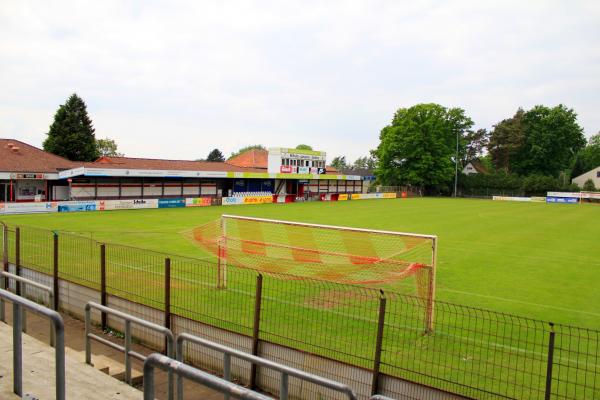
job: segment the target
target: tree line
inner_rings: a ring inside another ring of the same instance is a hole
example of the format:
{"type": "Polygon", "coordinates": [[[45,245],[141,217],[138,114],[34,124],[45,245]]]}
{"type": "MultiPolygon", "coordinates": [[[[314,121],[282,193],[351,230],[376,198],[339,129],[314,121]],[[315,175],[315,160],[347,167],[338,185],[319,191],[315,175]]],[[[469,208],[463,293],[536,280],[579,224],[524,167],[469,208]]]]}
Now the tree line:
{"type": "Polygon", "coordinates": [[[572,189],[571,178],[600,165],[600,133],[594,136],[587,142],[574,110],[561,104],[553,107],[539,105],[527,110],[519,108],[512,117],[500,121],[489,131],[485,129],[473,129],[474,123],[462,108],[447,108],[438,104],[418,104],[408,108],[401,108],[395,114],[390,124],[381,129],[379,146],[371,153],[377,161],[375,173],[379,183],[387,185],[409,185],[423,188],[430,193],[452,193],[455,176],[459,176],[459,188],[469,188],[520,189],[527,192],[540,192],[546,189],[551,190],[572,189]],[[477,159],[490,173],[485,176],[460,176],[461,171],[467,163],[477,159]]]}

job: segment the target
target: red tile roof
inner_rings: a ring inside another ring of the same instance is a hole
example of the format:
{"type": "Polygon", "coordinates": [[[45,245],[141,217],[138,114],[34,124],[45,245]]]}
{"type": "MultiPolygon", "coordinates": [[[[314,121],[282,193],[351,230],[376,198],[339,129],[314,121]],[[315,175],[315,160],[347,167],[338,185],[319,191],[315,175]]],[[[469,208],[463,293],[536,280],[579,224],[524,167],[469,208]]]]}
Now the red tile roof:
{"type": "Polygon", "coordinates": [[[0,139],[0,172],[28,172],[55,173],[60,170],[70,169],[78,166],[78,164],[56,155],[44,151],[40,149],[20,141],[12,139],[0,139]]]}
{"type": "Polygon", "coordinates": [[[130,169],[163,170],[203,171],[247,172],[266,172],[262,169],[252,168],[245,168],[237,166],[224,162],[191,161],[185,160],[174,160],[124,157],[109,157],[105,156],[92,163],[83,163],[82,165],[88,168],[130,169]]]}
{"type": "Polygon", "coordinates": [[[268,151],[260,149],[252,149],[231,158],[226,161],[226,163],[236,166],[241,167],[247,167],[267,169],[268,165],[268,151]]]}

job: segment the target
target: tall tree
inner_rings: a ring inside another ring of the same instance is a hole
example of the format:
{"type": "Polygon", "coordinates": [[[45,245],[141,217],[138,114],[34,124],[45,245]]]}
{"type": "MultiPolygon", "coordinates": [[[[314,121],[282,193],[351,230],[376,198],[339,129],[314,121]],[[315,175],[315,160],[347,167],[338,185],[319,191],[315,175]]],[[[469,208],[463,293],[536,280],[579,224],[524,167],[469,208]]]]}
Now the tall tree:
{"type": "Polygon", "coordinates": [[[478,158],[482,156],[484,152],[487,148],[489,143],[489,139],[490,135],[486,129],[479,129],[475,130],[470,130],[466,133],[464,137],[465,145],[465,153],[463,159],[463,165],[470,161],[478,158]]]}
{"type": "Polygon", "coordinates": [[[525,133],[522,121],[523,121],[524,111],[520,107],[513,117],[503,120],[494,126],[489,138],[488,149],[493,164],[496,169],[511,172],[511,162],[517,155],[525,143],[525,133]]]}
{"type": "MultiPolygon", "coordinates": [[[[444,185],[451,182],[454,175],[457,138],[460,146],[464,146],[464,136],[474,123],[461,108],[447,108],[437,104],[418,104],[409,108],[402,108],[397,111],[390,125],[383,128],[380,134],[380,143],[374,153],[379,161],[375,173],[381,183],[391,185],[406,184],[425,187],[444,185]]],[[[463,147],[459,152],[465,152],[463,147]]]]}
{"type": "Polygon", "coordinates": [[[225,161],[225,157],[224,156],[220,150],[215,148],[209,153],[206,159],[206,161],[219,162],[223,162],[225,161]]]}
{"type": "Polygon", "coordinates": [[[112,139],[108,138],[102,139],[96,139],[96,147],[98,152],[100,156],[122,157],[125,155],[118,152],[118,146],[116,142],[112,139]]]}
{"type": "Polygon", "coordinates": [[[338,157],[333,158],[331,162],[331,166],[338,170],[349,168],[345,156],[336,156],[338,157]]]}
{"type": "Polygon", "coordinates": [[[72,94],[64,105],[59,107],[54,117],[54,121],[50,127],[47,137],[43,144],[44,150],[64,157],[74,161],[93,161],[98,158],[99,154],[97,147],[92,121],[88,115],[86,105],[82,99],[76,94],[72,94]]]}
{"type": "Polygon", "coordinates": [[[373,157],[363,156],[365,157],[360,157],[356,159],[352,166],[352,169],[360,169],[373,170],[375,167],[376,163],[373,157]]]}
{"type": "Polygon", "coordinates": [[[304,144],[300,144],[295,148],[298,150],[313,150],[312,146],[304,144]]]}
{"type": "Polygon", "coordinates": [[[576,155],[584,147],[586,143],[582,128],[577,122],[577,115],[574,110],[568,108],[561,104],[552,108],[539,105],[526,112],[523,117],[523,123],[525,130],[525,142],[519,153],[516,162],[513,166],[513,171],[521,175],[536,174],[541,174],[555,177],[572,166],[576,155]]]}
{"type": "Polygon", "coordinates": [[[258,144],[256,145],[251,145],[243,147],[237,151],[236,152],[232,152],[229,158],[232,158],[247,151],[255,149],[266,150],[265,146],[258,144]]]}

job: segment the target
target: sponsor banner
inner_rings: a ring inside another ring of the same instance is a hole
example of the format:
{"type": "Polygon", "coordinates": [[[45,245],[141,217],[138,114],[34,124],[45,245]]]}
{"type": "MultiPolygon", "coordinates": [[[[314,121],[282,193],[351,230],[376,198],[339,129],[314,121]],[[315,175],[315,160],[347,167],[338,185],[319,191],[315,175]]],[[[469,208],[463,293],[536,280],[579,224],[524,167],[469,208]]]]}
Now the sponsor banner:
{"type": "Polygon", "coordinates": [[[546,198],[546,202],[549,203],[555,203],[572,204],[576,204],[580,203],[578,198],[566,197],[561,197],[547,196],[546,198]]]}
{"type": "Polygon", "coordinates": [[[560,197],[567,198],[580,198],[580,193],[578,192],[547,192],[547,197],[560,198],[560,197]]]}
{"type": "Polygon", "coordinates": [[[158,199],[158,208],[177,208],[184,207],[186,206],[186,202],[184,198],[174,198],[170,199],[158,199]]]}
{"type": "Polygon", "coordinates": [[[293,170],[292,166],[285,165],[281,165],[283,166],[280,166],[280,172],[283,173],[292,173],[293,171],[293,170]]]}
{"type": "Polygon", "coordinates": [[[149,209],[158,208],[158,199],[133,199],[131,200],[100,200],[96,201],[96,209],[101,211],[110,210],[137,209],[149,209]]]}
{"type": "Polygon", "coordinates": [[[397,194],[395,193],[365,193],[367,194],[361,193],[354,193],[356,194],[351,194],[351,200],[357,200],[378,199],[393,199],[397,198],[397,194]]]}
{"type": "Polygon", "coordinates": [[[600,192],[581,192],[579,196],[583,199],[596,199],[600,200],[600,192]]]}
{"type": "Polygon", "coordinates": [[[198,207],[211,206],[212,199],[209,197],[203,197],[201,198],[187,198],[185,201],[185,206],[188,207],[198,207]]]}
{"type": "Polygon", "coordinates": [[[262,204],[273,203],[273,195],[267,196],[258,196],[236,197],[225,197],[221,200],[223,205],[237,205],[258,204],[262,204]]]}
{"type": "Polygon", "coordinates": [[[544,202],[546,201],[546,197],[531,197],[531,201],[534,202],[544,202]]]}
{"type": "Polygon", "coordinates": [[[309,174],[310,172],[310,167],[298,167],[297,169],[297,173],[302,174],[309,174]]]}
{"type": "Polygon", "coordinates": [[[493,200],[500,201],[512,201],[525,202],[529,202],[533,200],[529,197],[521,197],[503,196],[493,196],[493,200]]]}
{"type": "Polygon", "coordinates": [[[31,203],[0,203],[0,214],[32,213],[49,212],[58,212],[58,202],[33,202],[31,203]]]}
{"type": "Polygon", "coordinates": [[[338,201],[347,201],[348,199],[348,194],[339,194],[338,197],[338,201]]]}
{"type": "Polygon", "coordinates": [[[69,212],[90,211],[97,211],[97,206],[96,201],[73,201],[71,202],[60,202],[58,205],[58,212],[69,212]]]}

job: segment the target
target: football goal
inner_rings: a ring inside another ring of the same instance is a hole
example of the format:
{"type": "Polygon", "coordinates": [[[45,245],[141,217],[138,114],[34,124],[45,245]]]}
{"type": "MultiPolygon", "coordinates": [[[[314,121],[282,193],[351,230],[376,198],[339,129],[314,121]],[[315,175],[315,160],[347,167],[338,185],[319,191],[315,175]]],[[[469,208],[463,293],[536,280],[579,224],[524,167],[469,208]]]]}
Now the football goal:
{"type": "Polygon", "coordinates": [[[314,224],[229,215],[223,215],[220,219],[195,228],[192,233],[194,241],[204,249],[217,257],[217,288],[227,287],[227,266],[238,266],[293,277],[311,278],[341,283],[381,287],[389,285],[396,287],[403,284],[411,289],[410,294],[416,296],[426,310],[426,329],[432,329],[435,283],[437,236],[314,224]]]}

